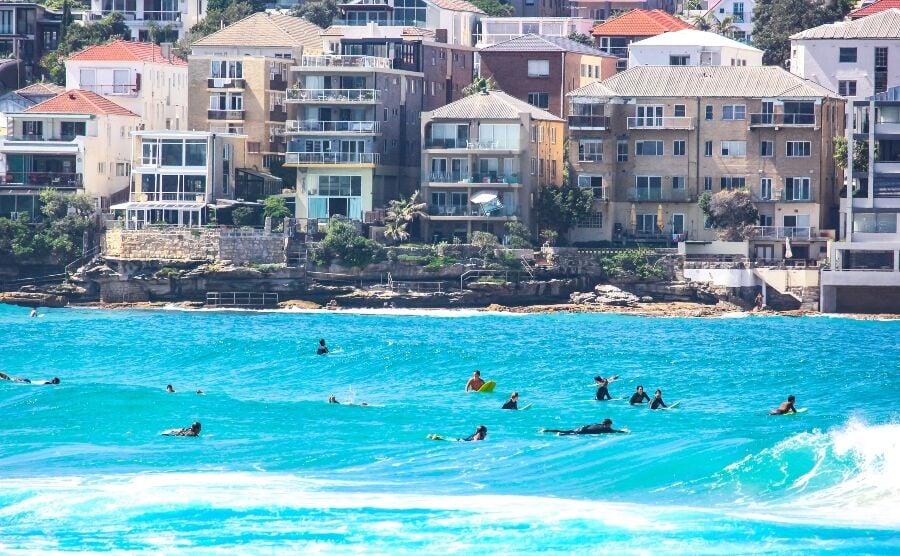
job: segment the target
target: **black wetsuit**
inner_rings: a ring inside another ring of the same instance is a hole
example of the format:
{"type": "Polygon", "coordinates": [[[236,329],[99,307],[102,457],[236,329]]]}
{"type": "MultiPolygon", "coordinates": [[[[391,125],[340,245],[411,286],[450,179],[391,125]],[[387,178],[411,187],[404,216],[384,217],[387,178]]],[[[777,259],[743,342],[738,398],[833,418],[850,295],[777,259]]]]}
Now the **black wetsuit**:
{"type": "Polygon", "coordinates": [[[612,399],[608,391],[608,383],[607,383],[600,386],[597,391],[596,395],[596,399],[600,401],[608,400],[612,399]]]}
{"type": "Polygon", "coordinates": [[[317,350],[317,354],[320,355],[327,354],[328,352],[328,350],[326,346],[322,345],[320,345],[317,350]]]}
{"type": "Polygon", "coordinates": [[[504,404],[501,409],[507,409],[516,410],[518,409],[517,405],[517,401],[511,399],[504,403],[504,404]]]}
{"type": "Polygon", "coordinates": [[[477,441],[476,437],[480,434],[477,432],[469,436],[459,440],[468,442],[469,441],[477,441]]]}
{"type": "Polygon", "coordinates": [[[644,400],[651,401],[649,397],[646,392],[639,393],[635,392],[630,399],[629,403],[632,405],[641,404],[644,400]]]}
{"type": "Polygon", "coordinates": [[[661,405],[664,409],[668,407],[664,402],[661,397],[659,398],[654,398],[652,402],[651,401],[650,409],[658,409],[661,405]]]}
{"type": "Polygon", "coordinates": [[[545,429],[544,432],[556,433],[560,435],[582,435],[599,434],[624,433],[624,431],[613,429],[610,426],[601,424],[593,424],[579,427],[573,430],[557,430],[545,429]]]}

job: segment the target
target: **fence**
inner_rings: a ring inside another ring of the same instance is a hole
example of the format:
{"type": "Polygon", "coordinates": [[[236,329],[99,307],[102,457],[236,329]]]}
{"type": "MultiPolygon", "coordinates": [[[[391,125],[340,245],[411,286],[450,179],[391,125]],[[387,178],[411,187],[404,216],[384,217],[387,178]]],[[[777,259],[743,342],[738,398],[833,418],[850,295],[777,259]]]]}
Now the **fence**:
{"type": "Polygon", "coordinates": [[[277,293],[267,292],[207,292],[206,301],[206,305],[212,307],[235,307],[239,308],[256,307],[273,307],[278,305],[279,297],[277,293]]]}

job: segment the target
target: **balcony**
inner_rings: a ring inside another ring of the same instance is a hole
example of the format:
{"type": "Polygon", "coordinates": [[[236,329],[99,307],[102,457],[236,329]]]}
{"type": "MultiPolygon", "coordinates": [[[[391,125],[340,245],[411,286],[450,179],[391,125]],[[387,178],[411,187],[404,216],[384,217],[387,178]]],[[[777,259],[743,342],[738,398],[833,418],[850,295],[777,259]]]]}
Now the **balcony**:
{"type": "Polygon", "coordinates": [[[817,121],[815,114],[810,114],[790,113],[786,114],[780,113],[751,113],[749,127],[816,127],[817,121]]]}
{"type": "Polygon", "coordinates": [[[515,145],[494,141],[488,141],[460,139],[430,139],[425,148],[430,149],[455,150],[457,149],[474,150],[519,151],[519,145],[515,145]]]}
{"type": "Polygon", "coordinates": [[[236,134],[243,134],[244,132],[243,126],[210,126],[210,132],[223,134],[227,133],[236,134]]]}
{"type": "Polygon", "coordinates": [[[144,11],[143,13],[144,21],[161,22],[181,22],[181,11],[144,11]]]}
{"type": "Polygon", "coordinates": [[[207,120],[244,120],[244,110],[208,110],[207,120]]]}
{"type": "Polygon", "coordinates": [[[81,136],[85,136],[84,132],[77,134],[45,135],[39,134],[28,134],[8,135],[6,138],[7,141],[19,141],[42,142],[70,142],[81,136]]]}
{"type": "Polygon", "coordinates": [[[279,75],[269,79],[268,89],[276,91],[285,91],[287,88],[287,82],[279,75]]]}
{"type": "Polygon", "coordinates": [[[629,117],[627,120],[628,129],[663,129],[692,130],[694,127],[692,117],[629,117]]]}
{"type": "Polygon", "coordinates": [[[336,164],[349,165],[374,165],[380,163],[380,153],[354,153],[332,152],[286,152],[285,164],[308,165],[336,164]]]}
{"type": "Polygon", "coordinates": [[[816,238],[815,228],[807,227],[787,227],[765,226],[755,226],[753,239],[762,239],[781,240],[788,238],[799,240],[808,240],[816,238]]]}
{"type": "Polygon", "coordinates": [[[600,50],[606,53],[619,58],[628,58],[628,46],[624,47],[607,47],[605,48],[601,47],[600,50]]]}
{"type": "Polygon", "coordinates": [[[581,115],[568,116],[568,124],[570,129],[607,130],[610,126],[610,118],[607,116],[581,115]]]}
{"type": "Polygon", "coordinates": [[[113,96],[138,96],[140,85],[136,83],[132,84],[104,84],[86,85],[82,86],[82,89],[90,91],[100,95],[113,96]]]}
{"type": "Polygon", "coordinates": [[[292,66],[292,70],[297,71],[313,68],[355,68],[371,70],[374,69],[392,69],[392,59],[372,56],[350,55],[303,55],[299,66],[292,66]]]}
{"type": "Polygon", "coordinates": [[[431,219],[442,219],[499,218],[506,219],[521,216],[517,206],[503,206],[500,208],[486,213],[482,209],[466,205],[428,205],[427,212],[431,219]]]}
{"type": "Polygon", "coordinates": [[[287,114],[284,107],[276,105],[269,112],[269,120],[276,122],[286,122],[287,118],[287,114]]]}
{"type": "Polygon", "coordinates": [[[375,89],[318,89],[292,88],[287,90],[286,100],[289,102],[302,103],[375,103],[379,102],[379,91],[375,89]]]}
{"type": "Polygon", "coordinates": [[[520,184],[518,174],[500,175],[494,174],[490,175],[474,174],[466,174],[458,172],[431,172],[429,176],[429,182],[434,186],[439,186],[455,185],[467,187],[479,186],[485,184],[516,186],[520,184]]]}
{"type": "Polygon", "coordinates": [[[224,89],[244,89],[246,85],[244,78],[230,78],[212,77],[207,79],[207,88],[224,89]]]}
{"type": "Polygon", "coordinates": [[[693,202],[697,199],[693,192],[685,189],[669,190],[656,190],[638,189],[630,188],[627,193],[627,200],[633,202],[693,202]]]}
{"type": "Polygon", "coordinates": [[[44,172],[8,172],[0,178],[0,183],[4,186],[22,186],[27,187],[31,186],[63,188],[81,188],[82,182],[82,173],[44,172]]]}
{"type": "Polygon", "coordinates": [[[288,120],[286,123],[286,133],[307,134],[317,133],[330,134],[334,133],[365,134],[375,135],[380,133],[380,123],[376,121],[318,121],[314,120],[308,121],[288,120]]]}

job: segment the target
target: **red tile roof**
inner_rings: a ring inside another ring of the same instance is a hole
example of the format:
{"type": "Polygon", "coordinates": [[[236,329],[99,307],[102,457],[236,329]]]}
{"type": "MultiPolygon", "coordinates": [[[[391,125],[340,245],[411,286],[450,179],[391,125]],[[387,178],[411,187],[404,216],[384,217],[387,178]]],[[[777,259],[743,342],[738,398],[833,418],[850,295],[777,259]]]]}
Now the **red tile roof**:
{"type": "Polygon", "coordinates": [[[655,36],[667,32],[694,28],[694,26],[661,10],[649,10],[635,9],[597,25],[592,30],[593,36],[615,36],[646,37],[655,36]]]}
{"type": "Polygon", "coordinates": [[[63,113],[105,115],[137,116],[138,115],[113,102],[91,91],[73,89],[60,94],[52,98],[28,108],[23,112],[32,113],[63,113]]]}
{"type": "Polygon", "coordinates": [[[900,8],[900,0],[877,0],[877,1],[867,6],[851,11],[848,15],[850,19],[858,19],[878,13],[893,8],[900,8]]]}
{"type": "Polygon", "coordinates": [[[80,61],[138,61],[177,65],[187,65],[186,61],[172,54],[171,61],[166,59],[159,46],[151,43],[134,42],[118,39],[106,44],[91,46],[68,57],[67,60],[80,61]]]}

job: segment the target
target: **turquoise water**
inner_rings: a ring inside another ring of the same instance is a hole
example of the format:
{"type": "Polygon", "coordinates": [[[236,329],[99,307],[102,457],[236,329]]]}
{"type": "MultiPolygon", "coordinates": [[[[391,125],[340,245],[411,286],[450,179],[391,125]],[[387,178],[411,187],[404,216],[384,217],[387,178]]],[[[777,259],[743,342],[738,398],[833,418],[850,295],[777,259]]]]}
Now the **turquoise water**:
{"type": "Polygon", "coordinates": [[[900,323],[824,318],[659,319],[612,315],[373,314],[51,310],[41,319],[28,319],[28,309],[0,306],[0,371],[36,379],[62,378],[59,387],[0,383],[0,553],[67,551],[181,553],[536,553],[783,553],[788,552],[899,553],[900,539],[900,323]],[[610,388],[612,396],[627,396],[640,383],[650,392],[661,387],[667,402],[683,401],[676,411],[653,411],[618,401],[596,403],[589,385],[596,373],[622,375],[610,388]],[[538,434],[538,428],[571,428],[607,417],[633,434],[602,437],[560,437],[538,434]],[[463,393],[463,385],[476,367],[499,384],[493,395],[463,393]],[[481,423],[490,429],[486,443],[458,443],[427,441],[427,433],[468,436],[481,423]],[[790,392],[808,412],[797,416],[766,416],[790,392]],[[201,438],[162,437],[159,431],[203,422],[201,438]],[[521,413],[498,409],[513,388],[534,408],[521,413]],[[373,407],[334,406],[323,403],[330,393],[373,407]],[[326,337],[333,354],[314,356],[317,338],[326,337]],[[169,382],[179,393],[163,392],[169,382]]]}

